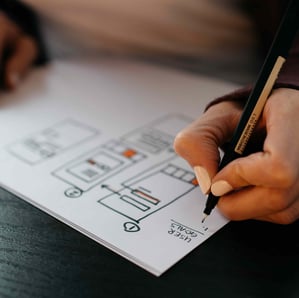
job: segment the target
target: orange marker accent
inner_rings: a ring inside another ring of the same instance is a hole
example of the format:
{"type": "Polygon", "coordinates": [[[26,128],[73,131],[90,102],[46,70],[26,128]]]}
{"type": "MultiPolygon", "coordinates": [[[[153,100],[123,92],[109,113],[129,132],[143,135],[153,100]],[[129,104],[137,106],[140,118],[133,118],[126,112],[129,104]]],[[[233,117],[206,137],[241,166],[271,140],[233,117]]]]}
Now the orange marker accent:
{"type": "Polygon", "coordinates": [[[195,178],[190,182],[194,185],[197,186],[198,184],[198,182],[196,178],[195,178]]]}
{"type": "Polygon", "coordinates": [[[132,149],[128,149],[126,150],[122,153],[123,156],[127,158],[131,158],[138,153],[134,150],[132,149]]]}

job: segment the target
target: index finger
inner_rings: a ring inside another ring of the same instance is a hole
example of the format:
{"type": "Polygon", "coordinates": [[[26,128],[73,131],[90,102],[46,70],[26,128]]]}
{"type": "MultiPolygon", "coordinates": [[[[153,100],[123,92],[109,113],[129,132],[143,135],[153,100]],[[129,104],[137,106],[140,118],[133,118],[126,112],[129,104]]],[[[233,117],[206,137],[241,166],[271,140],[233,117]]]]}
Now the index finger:
{"type": "Polygon", "coordinates": [[[241,113],[239,106],[233,102],[221,102],[211,107],[208,111],[177,135],[174,144],[175,151],[182,157],[187,160],[189,164],[193,167],[198,180],[199,185],[205,194],[209,191],[211,179],[214,177],[217,172],[220,158],[219,147],[228,141],[232,135],[241,113]]]}

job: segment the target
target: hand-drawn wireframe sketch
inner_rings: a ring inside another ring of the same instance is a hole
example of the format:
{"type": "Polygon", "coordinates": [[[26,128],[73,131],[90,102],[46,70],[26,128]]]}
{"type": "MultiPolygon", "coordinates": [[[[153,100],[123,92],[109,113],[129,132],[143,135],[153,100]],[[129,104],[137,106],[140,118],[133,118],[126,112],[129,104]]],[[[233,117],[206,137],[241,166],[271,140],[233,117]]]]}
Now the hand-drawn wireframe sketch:
{"type": "MultiPolygon", "coordinates": [[[[0,121],[1,140],[0,145],[0,178],[1,186],[39,209],[155,275],[159,276],[225,225],[229,221],[216,209],[211,217],[203,223],[201,214],[206,200],[198,187],[190,165],[176,155],[173,149],[173,141],[178,132],[192,122],[194,117],[203,111],[209,100],[233,90],[238,86],[197,76],[192,76],[144,65],[136,65],[130,61],[109,61],[105,59],[98,64],[94,61],[58,64],[34,74],[26,82],[25,91],[12,94],[19,103],[2,110],[0,121]],[[78,83],[80,88],[71,88],[78,83]],[[190,118],[180,114],[185,112],[190,118]],[[68,79],[61,84],[63,77],[68,79]]],[[[11,102],[11,95],[6,99],[11,102]]]]}
{"type": "Polygon", "coordinates": [[[65,195],[69,197],[78,197],[82,195],[82,193],[87,191],[99,184],[110,176],[146,158],[146,155],[127,145],[120,141],[112,140],[90,152],[86,153],[67,164],[54,171],[52,175],[66,182],[72,186],[65,191],[65,195]]]}
{"type": "Polygon", "coordinates": [[[99,131],[77,121],[70,119],[68,119],[63,121],[14,143],[8,146],[8,152],[9,152],[16,157],[21,160],[32,165],[39,163],[56,155],[60,152],[73,147],[90,139],[99,134],[99,131]]]}
{"type": "Polygon", "coordinates": [[[187,125],[192,120],[180,115],[169,115],[153,122],[143,127],[137,129],[123,136],[118,140],[112,140],[76,158],[52,172],[52,175],[69,184],[71,187],[65,190],[65,195],[72,198],[80,197],[83,193],[88,191],[98,185],[99,185],[109,178],[113,177],[124,170],[141,163],[150,157],[163,156],[164,160],[171,158],[175,156],[172,146],[174,137],[179,130],[187,125]]]}
{"type": "Polygon", "coordinates": [[[198,184],[197,180],[193,173],[182,164],[182,160],[175,156],[171,161],[167,161],[137,174],[134,178],[130,178],[122,183],[122,189],[116,190],[112,185],[101,185],[110,191],[110,194],[98,200],[99,203],[133,221],[124,223],[124,229],[128,232],[135,232],[140,231],[139,222],[150,215],[167,206],[180,198],[195,188],[198,184]]]}

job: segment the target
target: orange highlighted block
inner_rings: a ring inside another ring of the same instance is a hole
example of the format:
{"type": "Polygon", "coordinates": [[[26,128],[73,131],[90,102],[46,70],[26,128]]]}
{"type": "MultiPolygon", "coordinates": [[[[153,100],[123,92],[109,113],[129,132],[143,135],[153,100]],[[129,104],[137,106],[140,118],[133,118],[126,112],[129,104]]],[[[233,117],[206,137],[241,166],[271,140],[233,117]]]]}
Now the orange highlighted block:
{"type": "Polygon", "coordinates": [[[129,149],[125,150],[122,154],[123,156],[127,158],[131,158],[137,154],[138,153],[134,150],[132,149],[129,149]]]}
{"type": "Polygon", "coordinates": [[[197,186],[198,184],[198,182],[196,178],[195,178],[190,182],[194,185],[197,186]]]}

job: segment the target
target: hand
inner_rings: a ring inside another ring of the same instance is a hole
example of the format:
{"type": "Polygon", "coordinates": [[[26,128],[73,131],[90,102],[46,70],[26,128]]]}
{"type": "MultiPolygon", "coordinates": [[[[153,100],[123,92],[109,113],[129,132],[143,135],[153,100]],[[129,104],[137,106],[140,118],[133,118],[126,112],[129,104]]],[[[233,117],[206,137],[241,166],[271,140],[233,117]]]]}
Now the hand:
{"type": "Polygon", "coordinates": [[[25,74],[36,58],[38,51],[37,45],[34,39],[24,33],[21,29],[2,13],[0,13],[0,56],[1,58],[0,63],[0,67],[3,74],[3,84],[5,88],[12,89],[16,87],[19,81],[25,74]]]}
{"type": "Polygon", "coordinates": [[[219,161],[218,147],[229,141],[239,120],[242,110],[235,102],[223,102],[214,105],[196,121],[177,135],[174,145],[176,152],[188,161],[194,170],[201,188],[204,193],[211,191],[214,195],[221,196],[217,206],[222,213],[228,218],[234,220],[256,219],[283,224],[289,224],[299,219],[299,119],[298,115],[299,107],[299,91],[291,89],[276,89],[270,96],[265,106],[259,125],[254,132],[255,136],[266,132],[265,138],[261,138],[257,144],[262,150],[250,154],[244,157],[236,159],[217,173],[219,161]]]}

